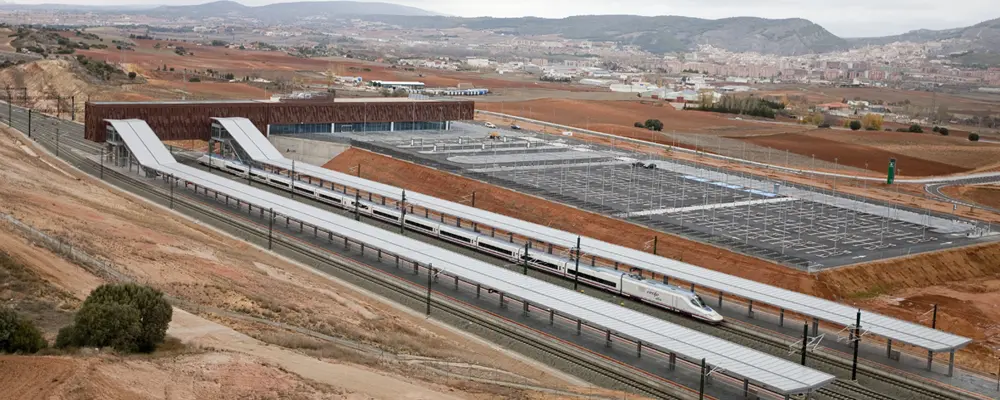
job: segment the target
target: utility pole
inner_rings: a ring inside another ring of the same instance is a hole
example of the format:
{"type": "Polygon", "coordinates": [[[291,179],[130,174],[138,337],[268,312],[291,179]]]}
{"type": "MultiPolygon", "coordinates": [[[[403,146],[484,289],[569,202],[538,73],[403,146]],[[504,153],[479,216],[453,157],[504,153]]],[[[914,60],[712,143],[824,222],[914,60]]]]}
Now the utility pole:
{"type": "Polygon", "coordinates": [[[699,387],[699,400],[703,400],[705,396],[705,389],[706,367],[706,360],[704,357],[701,361],[701,367],[699,387]]]}
{"type": "Polygon", "coordinates": [[[476,191],[473,191],[472,194],[471,202],[471,206],[474,208],[475,207],[476,199],[476,191]]]}
{"type": "Polygon", "coordinates": [[[59,128],[56,128],[56,147],[55,152],[57,157],[59,157],[59,150],[60,146],[59,145],[60,133],[59,128]]]}
{"type": "Polygon", "coordinates": [[[804,322],[803,333],[802,343],[801,360],[800,364],[804,366],[806,365],[807,350],[808,340],[808,328],[809,330],[808,322],[804,322]]]}
{"type": "Polygon", "coordinates": [[[32,138],[32,131],[31,127],[32,123],[32,109],[28,109],[28,134],[29,138],[32,138]]]}
{"type": "Polygon", "coordinates": [[[852,381],[856,381],[857,366],[859,349],[861,340],[860,337],[861,311],[862,310],[858,309],[856,323],[854,329],[853,341],[854,341],[853,357],[851,379],[852,381]]]}
{"type": "Polygon", "coordinates": [[[402,192],[402,195],[400,205],[401,212],[400,225],[400,234],[404,234],[404,226],[406,211],[406,195],[405,188],[402,192]]]}
{"type": "Polygon", "coordinates": [[[429,316],[431,312],[431,303],[432,287],[433,263],[428,264],[427,273],[427,287],[426,310],[426,315],[429,316]]]}
{"type": "Polygon", "coordinates": [[[103,180],[104,171],[104,167],[105,149],[103,145],[101,146],[100,165],[100,179],[103,180]]]}
{"type": "Polygon", "coordinates": [[[12,101],[9,97],[8,99],[8,126],[11,127],[12,125],[12,101]]]}
{"type": "Polygon", "coordinates": [[[270,250],[272,249],[273,231],[274,222],[275,218],[275,214],[273,208],[270,208],[269,228],[268,235],[268,249],[270,250]]]}
{"type": "Polygon", "coordinates": [[[170,189],[170,203],[169,208],[173,210],[173,187],[174,187],[172,174],[168,175],[168,182],[170,189]]]}
{"type": "Polygon", "coordinates": [[[529,257],[528,259],[529,247],[530,243],[526,241],[525,245],[523,263],[523,274],[526,275],[528,274],[528,265],[529,257]]]}
{"type": "Polygon", "coordinates": [[[295,173],[295,161],[294,158],[291,162],[291,166],[292,168],[290,172],[290,188],[291,198],[294,199],[294,195],[295,187],[294,183],[295,181],[294,177],[295,173]]]}
{"type": "Polygon", "coordinates": [[[71,97],[71,108],[72,106],[71,115],[71,120],[74,121],[75,121],[76,110],[75,103],[75,95],[71,97]]]}
{"type": "Polygon", "coordinates": [[[355,219],[356,221],[360,221],[359,207],[360,199],[360,191],[356,190],[355,203],[355,207],[354,211],[355,215],[355,219]]]}
{"type": "Polygon", "coordinates": [[[357,166],[357,177],[361,178],[361,165],[360,162],[357,166]]]}
{"type": "Polygon", "coordinates": [[[654,255],[658,255],[657,254],[658,236],[654,236],[653,245],[653,251],[652,251],[654,255]]]}
{"type": "Polygon", "coordinates": [[[576,249],[574,281],[574,291],[578,290],[579,274],[579,268],[581,248],[580,249],[581,243],[581,239],[579,235],[577,239],[576,249]]]}
{"type": "Polygon", "coordinates": [[[937,314],[938,310],[938,305],[936,304],[935,303],[933,308],[932,325],[932,329],[936,329],[937,314]]]}

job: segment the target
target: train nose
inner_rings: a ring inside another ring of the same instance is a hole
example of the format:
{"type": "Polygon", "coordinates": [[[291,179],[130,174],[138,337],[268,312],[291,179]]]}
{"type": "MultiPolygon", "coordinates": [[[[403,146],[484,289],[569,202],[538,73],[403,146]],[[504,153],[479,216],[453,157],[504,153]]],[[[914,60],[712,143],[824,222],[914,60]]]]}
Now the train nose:
{"type": "Polygon", "coordinates": [[[723,317],[717,312],[713,311],[708,316],[709,320],[714,323],[719,323],[723,321],[723,317]]]}

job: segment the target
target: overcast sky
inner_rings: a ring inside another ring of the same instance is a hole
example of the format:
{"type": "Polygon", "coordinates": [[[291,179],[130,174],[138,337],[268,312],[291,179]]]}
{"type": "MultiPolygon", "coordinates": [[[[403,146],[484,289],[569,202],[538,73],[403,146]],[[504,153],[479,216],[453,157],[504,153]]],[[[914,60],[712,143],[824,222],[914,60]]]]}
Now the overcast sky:
{"type": "MultiPolygon", "coordinates": [[[[996,0],[684,0],[422,0],[382,0],[386,2],[416,7],[449,15],[470,17],[481,16],[506,17],[533,16],[551,18],[590,14],[676,15],[713,19],[737,16],[753,16],[769,18],[805,18],[821,25],[836,35],[844,37],[881,36],[903,33],[915,29],[944,29],[973,25],[982,21],[1000,17],[996,0]]],[[[13,0],[17,3],[120,4],[199,4],[209,0],[13,0]]],[[[236,0],[246,5],[259,5],[280,2],[275,0],[236,0]]]]}

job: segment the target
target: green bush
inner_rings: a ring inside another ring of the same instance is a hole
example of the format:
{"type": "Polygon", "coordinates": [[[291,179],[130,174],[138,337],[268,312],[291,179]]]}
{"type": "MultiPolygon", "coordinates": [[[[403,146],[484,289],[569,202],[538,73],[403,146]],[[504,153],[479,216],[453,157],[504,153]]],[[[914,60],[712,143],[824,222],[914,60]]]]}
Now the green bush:
{"type": "Polygon", "coordinates": [[[908,131],[912,133],[923,133],[923,131],[922,127],[918,124],[914,124],[909,127],[908,131]]]}
{"type": "Polygon", "coordinates": [[[968,140],[971,141],[979,141],[980,137],[979,134],[975,133],[970,133],[968,136],[968,140]]]}
{"type": "Polygon", "coordinates": [[[932,130],[932,131],[936,133],[940,131],[940,127],[936,126],[934,126],[932,130]]]}
{"type": "Polygon", "coordinates": [[[853,122],[852,120],[849,124],[850,129],[856,131],[861,129],[862,125],[860,121],[854,120],[853,122]]]}
{"type": "Polygon", "coordinates": [[[641,122],[635,122],[634,125],[634,127],[639,128],[645,128],[644,124],[641,122]]]}
{"type": "Polygon", "coordinates": [[[39,329],[29,320],[21,316],[12,310],[6,309],[0,309],[0,353],[34,353],[46,347],[47,343],[44,339],[39,329]]]}
{"type": "Polygon", "coordinates": [[[82,307],[76,316],[75,323],[70,334],[70,342],[75,346],[110,347],[122,352],[130,353],[140,350],[140,342],[143,332],[143,324],[142,317],[136,308],[126,304],[104,303],[94,303],[82,307]]]}
{"type": "Polygon", "coordinates": [[[663,123],[659,120],[657,119],[649,119],[645,121],[644,126],[647,129],[657,131],[662,131],[663,127],[663,123]]]}
{"type": "Polygon", "coordinates": [[[948,128],[944,127],[942,127],[937,131],[940,135],[947,136],[948,136],[950,132],[948,128]]]}
{"type": "Polygon", "coordinates": [[[74,346],[112,347],[122,352],[150,352],[155,350],[156,345],[163,342],[168,325],[172,317],[172,309],[161,292],[150,287],[133,284],[106,284],[92,291],[75,317],[74,325],[61,329],[56,341],[58,347],[74,346]]]}
{"type": "Polygon", "coordinates": [[[191,79],[190,77],[188,81],[194,83],[201,82],[200,78],[196,77],[192,77],[191,79]]]}

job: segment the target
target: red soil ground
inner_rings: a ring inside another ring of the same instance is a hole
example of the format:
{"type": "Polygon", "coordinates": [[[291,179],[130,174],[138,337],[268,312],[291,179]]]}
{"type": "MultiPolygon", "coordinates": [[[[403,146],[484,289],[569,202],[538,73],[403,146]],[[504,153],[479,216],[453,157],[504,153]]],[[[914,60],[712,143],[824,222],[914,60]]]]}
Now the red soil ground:
{"type": "Polygon", "coordinates": [[[773,148],[782,151],[787,150],[794,153],[804,155],[814,155],[818,159],[859,168],[875,165],[883,165],[891,158],[896,158],[897,166],[904,169],[907,176],[922,176],[945,175],[969,171],[970,169],[908,156],[871,147],[798,134],[778,134],[774,135],[746,137],[742,139],[754,144],[773,148]]]}
{"type": "Polygon", "coordinates": [[[326,59],[294,57],[282,52],[240,50],[209,46],[197,46],[190,43],[147,40],[133,40],[137,45],[136,50],[123,53],[114,49],[92,50],[79,50],[78,54],[111,62],[119,62],[124,58],[125,62],[137,64],[148,72],[164,65],[174,68],[178,73],[185,69],[192,70],[214,69],[226,73],[231,72],[238,76],[254,73],[267,77],[265,72],[293,74],[297,71],[323,72],[332,70],[341,75],[361,76],[366,80],[393,80],[422,81],[430,87],[453,87],[459,84],[465,84],[492,89],[526,87],[555,89],[569,91],[589,91],[604,90],[596,87],[497,78],[470,73],[423,69],[408,71],[382,64],[344,59],[326,59]],[[167,43],[183,47],[195,56],[179,56],[171,49],[166,49],[167,43]],[[162,49],[154,49],[155,43],[161,43],[162,49]]]}
{"type": "Polygon", "coordinates": [[[609,124],[631,129],[635,122],[642,122],[648,119],[659,119],[664,125],[664,131],[671,131],[730,135],[735,136],[783,132],[800,132],[809,128],[801,126],[763,123],[732,119],[733,115],[727,115],[705,112],[675,109],[667,103],[658,100],[632,101],[596,101],[561,99],[542,99],[518,102],[498,103],[477,103],[477,108],[484,110],[509,114],[583,128],[597,124],[609,124]]]}

